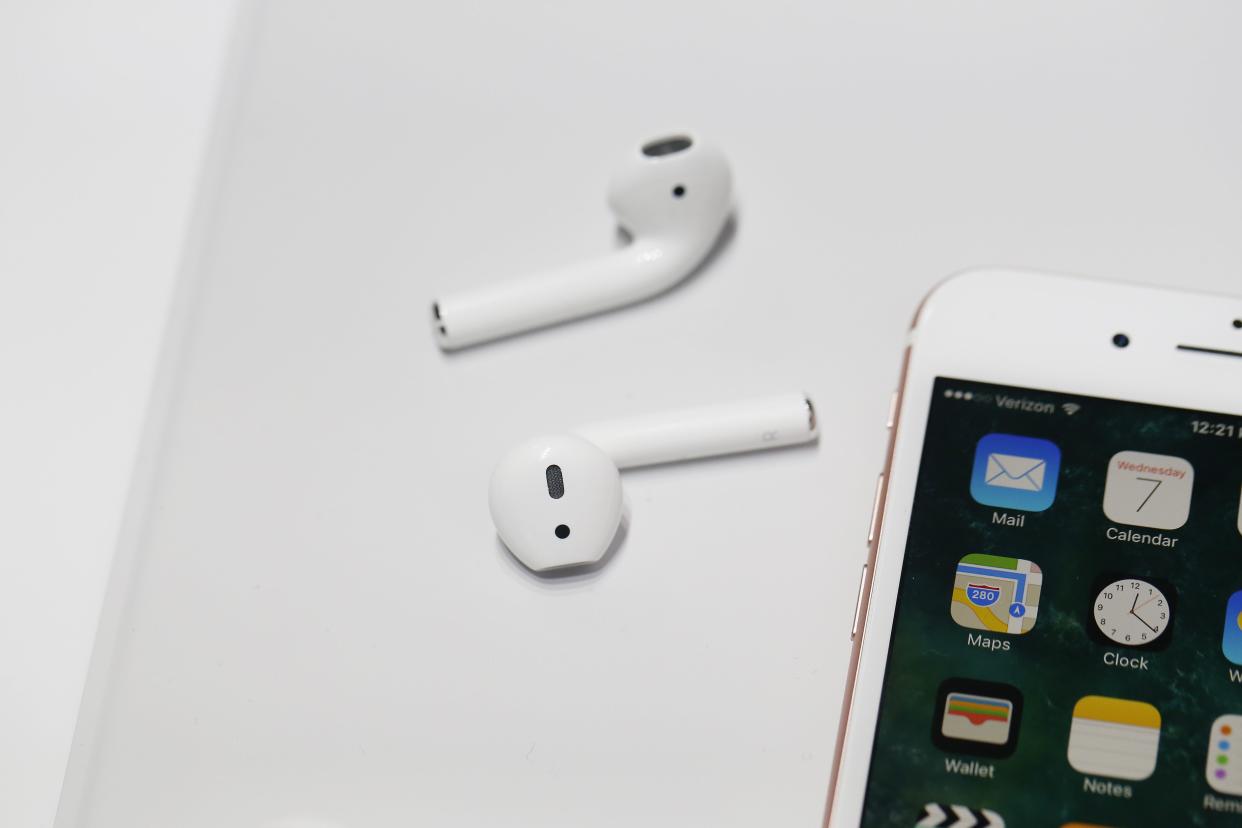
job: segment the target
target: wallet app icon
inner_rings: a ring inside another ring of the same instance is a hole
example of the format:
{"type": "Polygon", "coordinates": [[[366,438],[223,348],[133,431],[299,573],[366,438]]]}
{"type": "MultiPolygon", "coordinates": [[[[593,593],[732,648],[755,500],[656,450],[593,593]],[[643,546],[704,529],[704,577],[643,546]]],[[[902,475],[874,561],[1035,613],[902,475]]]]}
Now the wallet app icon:
{"type": "Polygon", "coordinates": [[[977,443],[970,487],[972,498],[981,504],[1006,509],[1029,511],[1044,511],[1054,503],[1062,453],[1057,445],[1045,439],[994,433],[985,436],[977,443]]]}
{"type": "Polygon", "coordinates": [[[1022,694],[1017,688],[1007,684],[960,678],[950,678],[941,683],[938,690],[932,733],[933,742],[942,750],[1002,758],[1011,755],[1016,747],[1022,709],[1022,694]]]}

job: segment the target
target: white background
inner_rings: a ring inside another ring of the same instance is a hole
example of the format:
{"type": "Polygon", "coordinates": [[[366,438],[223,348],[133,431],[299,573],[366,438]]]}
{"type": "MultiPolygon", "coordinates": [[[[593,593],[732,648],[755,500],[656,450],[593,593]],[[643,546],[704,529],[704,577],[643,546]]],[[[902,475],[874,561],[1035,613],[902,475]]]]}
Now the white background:
{"type": "Polygon", "coordinates": [[[115,0],[105,4],[65,0],[0,3],[0,385],[0,766],[0,825],[24,828],[51,825],[143,415],[235,7],[233,2],[198,3],[187,0],[115,0]]]}
{"type": "MultiPolygon", "coordinates": [[[[1115,4],[724,5],[628,4],[609,13],[570,2],[481,8],[271,3],[259,14],[237,125],[222,161],[221,209],[207,227],[200,314],[172,419],[159,518],[145,537],[116,672],[92,684],[105,712],[100,748],[80,759],[100,824],[190,824],[189,802],[203,824],[305,813],[351,825],[434,814],[439,824],[621,824],[637,822],[812,825],[823,802],[865,525],[904,328],[921,294],[947,272],[993,261],[1237,293],[1242,271],[1242,114],[1234,103],[1242,69],[1234,7],[1115,4]],[[494,546],[482,492],[490,463],[517,438],[606,416],[801,387],[817,397],[826,429],[820,447],[627,474],[633,526],[618,556],[595,578],[548,586],[523,574],[494,546]],[[715,136],[734,160],[740,207],[736,233],[708,270],[662,299],[619,313],[447,358],[434,351],[424,315],[433,294],[592,254],[614,242],[601,195],[612,157],[655,131],[685,123],[715,136]],[[205,773],[223,801],[203,803],[205,773]]],[[[53,789],[123,489],[193,173],[224,16],[193,20],[191,9],[175,24],[196,30],[197,52],[136,26],[126,60],[146,61],[136,75],[200,95],[192,113],[143,100],[151,134],[118,126],[117,147],[152,189],[128,211],[106,197],[138,186],[98,154],[83,163],[108,171],[90,211],[69,180],[41,213],[3,205],[4,236],[44,239],[5,270],[5,333],[29,331],[12,349],[20,418],[4,431],[24,472],[2,479],[20,517],[0,556],[17,600],[3,608],[15,716],[44,759],[31,795],[53,789]],[[131,222],[144,208],[159,216],[160,259],[144,233],[111,234],[107,282],[86,242],[102,220],[131,222]],[[178,79],[162,49],[202,60],[178,79]],[[116,284],[142,303],[105,315],[116,284]],[[118,331],[145,331],[128,349],[104,350],[118,331]],[[139,153],[132,132],[153,140],[139,153]]],[[[51,196],[39,172],[63,169],[66,152],[31,126],[23,205],[51,196]]],[[[52,39],[28,61],[73,65],[97,83],[109,58],[52,39]]],[[[105,152],[100,142],[48,129],[75,152],[105,152]]],[[[48,79],[26,77],[32,125],[48,79]]],[[[63,117],[85,125],[95,112],[81,100],[63,117]]]]}

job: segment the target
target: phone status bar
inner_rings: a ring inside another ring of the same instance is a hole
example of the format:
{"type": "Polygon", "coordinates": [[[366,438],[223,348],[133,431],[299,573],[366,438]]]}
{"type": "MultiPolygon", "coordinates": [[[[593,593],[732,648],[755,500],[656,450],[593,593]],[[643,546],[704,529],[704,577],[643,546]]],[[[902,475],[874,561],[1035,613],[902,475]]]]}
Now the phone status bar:
{"type": "Polygon", "coordinates": [[[1081,403],[1070,401],[1055,403],[1046,400],[1034,399],[1024,396],[1001,393],[983,392],[969,389],[947,388],[943,392],[944,398],[959,401],[992,405],[1002,409],[1032,413],[1054,415],[1060,414],[1071,418],[1085,408],[1081,403]]]}

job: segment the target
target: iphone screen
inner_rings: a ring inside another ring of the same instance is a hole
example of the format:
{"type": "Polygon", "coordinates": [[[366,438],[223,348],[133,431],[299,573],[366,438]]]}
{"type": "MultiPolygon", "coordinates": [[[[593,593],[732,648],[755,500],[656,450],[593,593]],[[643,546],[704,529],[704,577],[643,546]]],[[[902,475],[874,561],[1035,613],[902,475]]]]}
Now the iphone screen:
{"type": "Polygon", "coordinates": [[[863,826],[1212,826],[1242,823],[1242,418],[1113,400],[939,378],[935,385],[913,507],[865,801],[863,826]]]}

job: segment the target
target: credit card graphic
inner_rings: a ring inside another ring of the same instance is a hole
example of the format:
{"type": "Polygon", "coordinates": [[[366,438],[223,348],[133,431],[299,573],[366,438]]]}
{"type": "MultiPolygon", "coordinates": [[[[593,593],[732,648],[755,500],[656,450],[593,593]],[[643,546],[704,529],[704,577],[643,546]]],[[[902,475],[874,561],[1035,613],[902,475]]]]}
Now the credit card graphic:
{"type": "Polygon", "coordinates": [[[1022,694],[1017,688],[1006,684],[963,678],[950,678],[941,683],[938,689],[932,729],[933,744],[945,751],[995,757],[1008,757],[1016,747],[1022,707],[1022,694]]]}
{"type": "Polygon", "coordinates": [[[1002,698],[950,692],[947,697],[941,729],[942,734],[948,737],[1002,745],[1008,740],[1013,709],[1012,701],[1002,698]]]}

